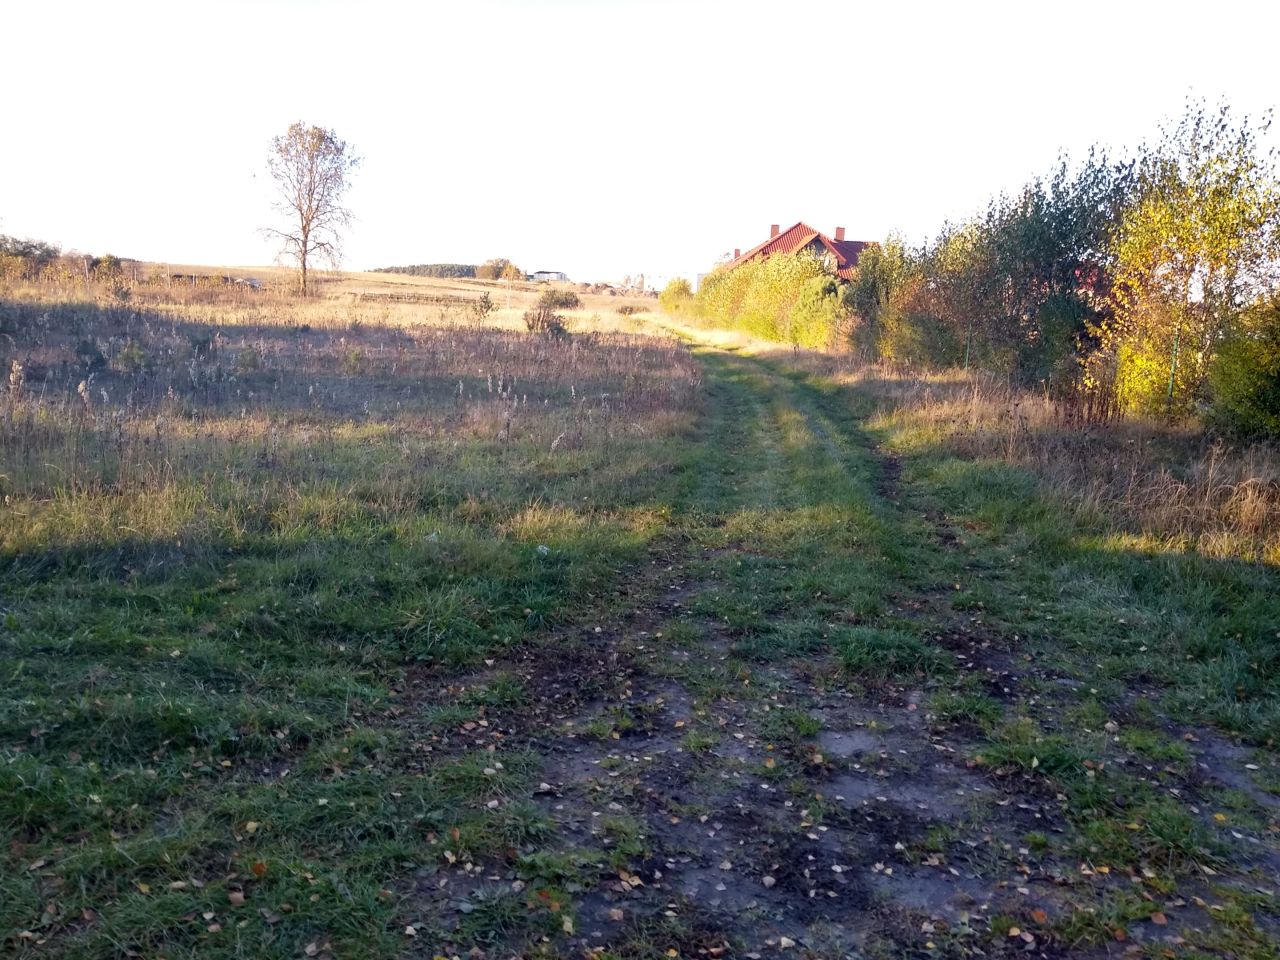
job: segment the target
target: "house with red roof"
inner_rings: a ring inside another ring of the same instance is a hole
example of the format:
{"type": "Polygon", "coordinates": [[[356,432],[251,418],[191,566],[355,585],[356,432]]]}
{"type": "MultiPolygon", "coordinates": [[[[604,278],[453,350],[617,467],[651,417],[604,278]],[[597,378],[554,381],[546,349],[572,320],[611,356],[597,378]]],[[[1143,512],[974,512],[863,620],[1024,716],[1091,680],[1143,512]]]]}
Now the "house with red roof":
{"type": "Polygon", "coordinates": [[[833,274],[843,280],[848,281],[853,279],[858,259],[862,251],[874,243],[870,241],[846,240],[844,227],[837,227],[833,238],[801,222],[785,230],[780,230],[777,224],[771,225],[769,239],[743,253],[736,248],[727,269],[733,269],[744,263],[776,254],[793,254],[807,251],[828,260],[828,264],[833,274]]]}

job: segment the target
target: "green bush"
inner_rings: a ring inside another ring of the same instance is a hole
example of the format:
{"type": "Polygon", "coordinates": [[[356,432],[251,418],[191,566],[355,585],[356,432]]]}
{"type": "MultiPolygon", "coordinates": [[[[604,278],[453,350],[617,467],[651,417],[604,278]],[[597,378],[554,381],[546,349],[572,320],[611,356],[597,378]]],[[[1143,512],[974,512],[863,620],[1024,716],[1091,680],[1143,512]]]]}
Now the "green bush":
{"type": "Polygon", "coordinates": [[[887,361],[925,367],[943,366],[960,362],[963,349],[949,329],[928,314],[891,305],[881,313],[876,348],[879,357],[887,361]]]}
{"type": "Polygon", "coordinates": [[[832,304],[823,302],[832,298],[826,284],[835,282],[821,259],[804,253],[792,255],[777,255],[744,263],[732,269],[721,268],[704,279],[694,301],[695,311],[713,324],[743,331],[758,337],[810,347],[825,347],[831,339],[833,318],[843,311],[837,296],[832,304]],[[798,305],[800,309],[799,323],[795,314],[798,305]]]}
{"type": "Polygon", "coordinates": [[[848,323],[849,312],[842,302],[840,283],[834,278],[825,276],[816,276],[806,282],[791,312],[787,334],[788,341],[796,345],[822,349],[829,346],[841,335],[848,323]]]}
{"type": "Polygon", "coordinates": [[[581,305],[580,297],[573,291],[549,288],[544,290],[537,303],[538,307],[554,311],[560,309],[578,309],[581,305]]]}
{"type": "Polygon", "coordinates": [[[662,308],[668,314],[675,315],[684,311],[691,306],[693,299],[693,292],[691,286],[685,278],[675,278],[670,281],[659,296],[659,301],[662,308]]]}
{"type": "Polygon", "coordinates": [[[1280,437],[1280,298],[1249,311],[1238,329],[1221,344],[1210,371],[1212,404],[1208,418],[1211,424],[1224,432],[1245,438],[1280,437]]]}

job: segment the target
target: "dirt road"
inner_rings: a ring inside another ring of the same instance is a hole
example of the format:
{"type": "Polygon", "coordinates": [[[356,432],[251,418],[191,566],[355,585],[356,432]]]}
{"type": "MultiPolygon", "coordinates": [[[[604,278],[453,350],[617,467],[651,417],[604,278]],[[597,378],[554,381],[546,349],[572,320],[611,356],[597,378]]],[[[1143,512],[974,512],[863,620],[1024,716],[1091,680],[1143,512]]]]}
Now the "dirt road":
{"type": "MultiPolygon", "coordinates": [[[[960,584],[983,580],[1002,590],[1024,589],[937,509],[937,505],[863,429],[857,400],[776,360],[705,350],[708,404],[659,548],[600,599],[598,617],[561,629],[469,682],[482,691],[515,678],[524,694],[512,702],[494,698],[485,721],[455,744],[521,753],[531,766],[527,786],[487,802],[524,808],[555,825],[535,837],[513,836],[510,863],[468,862],[451,850],[439,867],[420,871],[406,917],[428,916],[450,935],[430,952],[612,957],[1201,956],[1275,956],[1278,795],[1258,785],[1256,756],[1217,735],[1146,717],[1146,739],[1127,737],[1136,715],[1090,695],[1089,662],[1053,652],[1047,631],[991,621],[978,606],[955,602],[960,584]],[[1238,804],[1224,816],[1224,789],[1238,804]]],[[[418,704],[457,694],[423,678],[409,694],[418,704]]]]}

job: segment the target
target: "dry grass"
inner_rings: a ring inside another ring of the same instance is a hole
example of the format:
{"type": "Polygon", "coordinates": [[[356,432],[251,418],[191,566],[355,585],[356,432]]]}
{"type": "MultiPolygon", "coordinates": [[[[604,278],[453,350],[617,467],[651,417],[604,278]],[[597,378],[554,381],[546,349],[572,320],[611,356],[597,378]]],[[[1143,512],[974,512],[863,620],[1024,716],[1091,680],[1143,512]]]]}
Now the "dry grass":
{"type": "Polygon", "coordinates": [[[1173,427],[1143,420],[1081,430],[1062,423],[1053,404],[1043,396],[1016,390],[983,375],[955,370],[929,375],[870,367],[845,370],[840,379],[868,388],[881,407],[870,426],[890,428],[912,446],[941,445],[965,459],[1010,463],[1031,470],[1087,519],[1120,529],[1161,548],[1192,551],[1212,557],[1280,563],[1280,451],[1273,445],[1229,446],[1193,426],[1173,427]]]}
{"type": "Polygon", "coordinates": [[[134,287],[125,301],[99,288],[30,286],[0,291],[0,364],[10,381],[0,397],[0,489],[8,506],[0,540],[8,549],[33,548],[47,517],[50,531],[70,522],[69,513],[98,530],[109,513],[119,528],[166,538],[194,524],[193,504],[230,503],[225,486],[242,485],[241,495],[263,504],[296,501],[285,487],[301,490],[316,482],[360,482],[391,503],[409,496],[428,464],[466,455],[457,444],[474,441],[506,452],[496,459],[528,464],[549,457],[571,464],[574,450],[623,461],[622,441],[660,438],[682,430],[699,387],[699,370],[685,348],[671,340],[638,333],[643,322],[613,314],[610,322],[569,317],[574,334],[565,342],[528,334],[519,321],[519,307],[496,312],[481,326],[465,304],[370,303],[332,286],[331,295],[300,302],[281,291],[159,284],[134,287]]]}
{"type": "MultiPolygon", "coordinates": [[[[570,312],[584,320],[597,315],[604,324],[627,319],[616,315],[619,307],[630,306],[640,313],[658,310],[655,298],[589,293],[586,285],[564,282],[551,284],[522,281],[507,282],[466,278],[435,278],[375,272],[316,271],[312,275],[315,294],[309,302],[311,306],[358,305],[364,308],[390,306],[393,317],[401,307],[410,313],[413,322],[418,323],[423,309],[444,305],[460,312],[487,292],[497,308],[514,322],[550,287],[575,291],[582,301],[582,309],[570,312]]],[[[225,303],[232,291],[200,280],[219,276],[252,277],[262,282],[263,291],[244,291],[244,299],[258,303],[274,299],[300,307],[293,296],[297,272],[287,267],[219,267],[150,264],[140,269],[139,276],[143,282],[133,288],[144,296],[156,286],[163,288],[165,300],[225,303]],[[195,275],[196,284],[163,279],[170,274],[195,275]]],[[[62,292],[64,296],[84,287],[77,285],[62,292]]],[[[42,284],[40,289],[47,292],[50,287],[42,284]]]]}

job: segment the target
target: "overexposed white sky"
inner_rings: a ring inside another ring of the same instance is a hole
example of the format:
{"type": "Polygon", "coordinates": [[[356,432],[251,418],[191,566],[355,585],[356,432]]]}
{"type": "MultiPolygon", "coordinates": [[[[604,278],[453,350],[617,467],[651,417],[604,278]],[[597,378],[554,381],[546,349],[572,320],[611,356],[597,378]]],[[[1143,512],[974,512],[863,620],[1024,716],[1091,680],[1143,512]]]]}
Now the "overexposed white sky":
{"type": "Polygon", "coordinates": [[[643,272],[655,278],[704,271],[721,253],[765,240],[769,223],[845,226],[851,239],[879,239],[894,229],[916,242],[1052,166],[1060,149],[1081,157],[1091,144],[1133,145],[1156,136],[1161,119],[1177,118],[1189,93],[1256,115],[1280,101],[1275,51],[1280,5],[1273,2],[943,2],[805,3],[699,0],[479,0],[410,3],[279,0],[162,3],[50,1],[6,4],[0,23],[0,57],[8,83],[0,110],[0,232],[54,241],[67,248],[178,263],[269,264],[276,252],[256,230],[272,221],[272,186],[264,170],[270,140],[298,119],[332,128],[364,157],[348,201],[357,219],[345,242],[347,268],[509,257],[526,269],[565,270],[574,280],[609,280],[643,272]]]}

